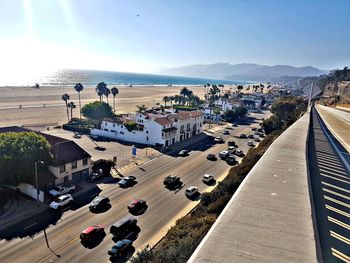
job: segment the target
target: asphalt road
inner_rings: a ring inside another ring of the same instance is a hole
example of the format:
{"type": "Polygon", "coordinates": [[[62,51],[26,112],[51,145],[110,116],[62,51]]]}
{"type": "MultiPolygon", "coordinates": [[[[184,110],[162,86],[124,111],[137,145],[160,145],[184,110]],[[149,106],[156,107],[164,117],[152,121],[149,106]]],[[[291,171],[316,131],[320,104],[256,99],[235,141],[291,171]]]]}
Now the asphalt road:
{"type": "MultiPolygon", "coordinates": [[[[39,214],[35,218],[28,221],[19,223],[11,228],[14,233],[19,232],[28,233],[32,228],[34,233],[36,229],[46,228],[46,232],[50,245],[51,251],[46,247],[43,231],[33,237],[15,238],[10,241],[0,240],[0,262],[109,262],[107,251],[114,243],[109,232],[109,227],[121,218],[130,215],[127,209],[128,202],[136,198],[147,200],[148,208],[144,214],[137,217],[141,231],[134,243],[134,248],[139,249],[149,244],[154,244],[166,233],[170,226],[174,224],[176,220],[190,211],[198,202],[187,199],[184,193],[186,188],[191,185],[199,187],[200,192],[211,189],[201,181],[203,173],[211,173],[217,179],[226,175],[230,167],[223,160],[209,161],[205,158],[208,153],[217,153],[227,148],[227,141],[233,139],[245,153],[249,148],[246,144],[249,139],[236,139],[232,137],[244,133],[252,133],[249,125],[241,125],[231,130],[231,135],[222,135],[223,127],[210,136],[222,136],[225,140],[224,144],[210,145],[211,137],[200,145],[196,145],[196,151],[191,151],[189,157],[175,157],[168,155],[163,155],[138,167],[132,169],[124,174],[124,176],[131,175],[136,176],[138,183],[129,189],[121,189],[115,182],[98,184],[99,188],[88,191],[79,200],[75,200],[75,206],[61,214],[50,211],[39,214]],[[80,243],[79,235],[88,225],[103,224],[106,230],[106,235],[101,243],[92,249],[86,248],[80,243]],[[87,204],[99,193],[110,197],[112,207],[103,213],[94,214],[89,211],[87,204]],[[176,192],[167,190],[162,184],[163,178],[170,174],[180,176],[183,183],[183,188],[176,192]],[[52,221],[58,223],[50,225],[52,221]]],[[[260,114],[256,118],[265,117],[260,114]]]]}
{"type": "MultiPolygon", "coordinates": [[[[350,175],[348,171],[326,135],[335,140],[333,136],[326,127],[317,114],[316,110],[313,110],[309,143],[308,155],[310,176],[313,198],[316,214],[316,219],[319,241],[320,239],[320,250],[323,262],[350,262],[350,175]]],[[[340,143],[334,142],[341,152],[345,151],[340,143]]]]}

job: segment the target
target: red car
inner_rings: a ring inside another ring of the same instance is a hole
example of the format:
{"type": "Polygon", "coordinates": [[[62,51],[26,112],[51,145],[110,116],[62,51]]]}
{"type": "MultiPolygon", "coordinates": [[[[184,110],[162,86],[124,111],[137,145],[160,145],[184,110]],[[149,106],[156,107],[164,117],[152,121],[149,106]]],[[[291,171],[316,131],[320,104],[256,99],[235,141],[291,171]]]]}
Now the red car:
{"type": "Polygon", "coordinates": [[[100,237],[104,232],[104,226],[102,225],[95,225],[87,227],[80,235],[80,238],[82,242],[87,242],[92,241],[100,237]]]}
{"type": "Polygon", "coordinates": [[[137,199],[133,200],[133,201],[129,203],[128,208],[130,212],[137,212],[137,213],[147,208],[147,206],[146,201],[145,201],[141,199],[137,199]]]}

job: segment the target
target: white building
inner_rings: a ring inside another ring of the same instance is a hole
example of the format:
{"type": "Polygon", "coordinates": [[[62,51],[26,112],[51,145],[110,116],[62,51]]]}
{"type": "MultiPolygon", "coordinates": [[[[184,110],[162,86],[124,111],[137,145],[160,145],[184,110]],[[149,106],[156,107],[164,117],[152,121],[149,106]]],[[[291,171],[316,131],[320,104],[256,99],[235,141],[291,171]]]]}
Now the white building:
{"type": "Polygon", "coordinates": [[[90,133],[94,136],[108,137],[109,138],[136,143],[167,147],[176,143],[187,139],[202,132],[203,130],[203,113],[199,111],[180,111],[177,113],[149,113],[145,112],[132,114],[119,118],[104,120],[101,124],[100,129],[92,129],[90,133]]]}

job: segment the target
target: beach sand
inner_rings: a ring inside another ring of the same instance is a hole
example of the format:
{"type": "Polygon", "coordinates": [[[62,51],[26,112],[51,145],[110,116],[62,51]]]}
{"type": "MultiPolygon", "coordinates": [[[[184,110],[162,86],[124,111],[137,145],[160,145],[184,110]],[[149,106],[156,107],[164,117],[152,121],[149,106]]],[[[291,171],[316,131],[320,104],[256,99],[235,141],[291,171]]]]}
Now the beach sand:
{"type": "MultiPolygon", "coordinates": [[[[61,98],[64,93],[70,94],[70,100],[76,104],[77,108],[73,110],[73,117],[79,117],[79,110],[78,93],[74,90],[73,86],[67,86],[63,87],[57,86],[45,86],[40,88],[26,87],[0,87],[0,126],[23,125],[30,127],[40,127],[61,125],[67,122],[67,117],[65,103],[61,98]]],[[[115,100],[116,106],[116,113],[123,113],[132,112],[137,110],[137,105],[141,105],[145,104],[147,107],[154,106],[158,103],[165,104],[162,100],[164,96],[173,96],[180,93],[183,86],[174,86],[170,87],[164,86],[135,86],[131,87],[123,86],[117,86],[119,93],[115,100]]],[[[84,86],[84,89],[81,93],[81,101],[83,107],[87,103],[100,100],[95,91],[95,86],[84,86]]],[[[204,86],[185,86],[201,98],[204,98],[204,86]]],[[[235,85],[225,85],[224,92],[230,90],[233,92],[237,89],[235,85]]],[[[113,96],[109,95],[109,103],[113,108],[113,96]]]]}
{"type": "MultiPolygon", "coordinates": [[[[64,93],[70,94],[70,100],[76,104],[77,108],[73,110],[73,117],[79,117],[79,108],[78,95],[73,86],[69,87],[55,87],[51,86],[38,88],[28,87],[0,87],[0,126],[21,125],[35,127],[60,125],[67,122],[67,115],[64,101],[61,98],[64,93]]],[[[162,100],[164,96],[172,96],[178,94],[183,86],[174,86],[170,87],[162,86],[135,86],[131,87],[121,86],[117,86],[119,90],[119,94],[115,99],[117,113],[123,113],[137,111],[137,105],[145,104],[148,107],[153,106],[157,103],[164,103],[162,100]]],[[[81,100],[82,106],[90,102],[99,100],[94,86],[85,86],[81,94],[81,100]]],[[[186,86],[202,99],[204,95],[204,90],[203,86],[186,86]]],[[[109,95],[109,103],[113,108],[113,96],[109,95]]]]}

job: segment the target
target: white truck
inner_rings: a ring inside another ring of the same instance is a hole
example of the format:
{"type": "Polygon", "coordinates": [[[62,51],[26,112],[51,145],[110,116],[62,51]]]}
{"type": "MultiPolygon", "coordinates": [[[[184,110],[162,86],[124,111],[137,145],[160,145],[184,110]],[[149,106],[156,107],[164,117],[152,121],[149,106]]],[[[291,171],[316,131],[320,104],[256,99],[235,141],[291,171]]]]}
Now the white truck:
{"type": "Polygon", "coordinates": [[[49,191],[49,194],[53,197],[55,197],[69,193],[72,193],[75,189],[75,185],[73,184],[69,184],[71,185],[58,186],[55,188],[49,191]]]}

